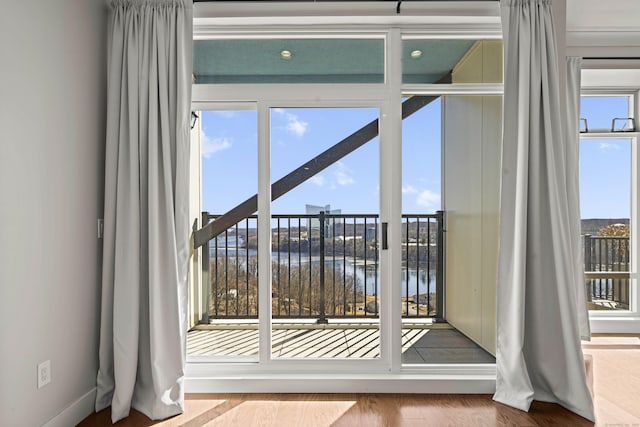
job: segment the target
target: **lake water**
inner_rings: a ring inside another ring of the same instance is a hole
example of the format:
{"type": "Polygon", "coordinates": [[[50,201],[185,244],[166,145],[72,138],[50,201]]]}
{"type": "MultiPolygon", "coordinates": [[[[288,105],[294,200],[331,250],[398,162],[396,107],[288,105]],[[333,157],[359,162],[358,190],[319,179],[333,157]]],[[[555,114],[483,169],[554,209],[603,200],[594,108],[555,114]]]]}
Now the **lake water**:
{"type": "MultiPolygon", "coordinates": [[[[331,269],[335,268],[337,277],[341,276],[346,268],[346,273],[355,275],[362,291],[366,280],[366,294],[376,293],[376,272],[374,261],[367,260],[366,269],[363,260],[354,262],[354,258],[331,257],[326,255],[325,260],[326,269],[325,274],[325,283],[331,282],[332,278],[331,269]]],[[[420,269],[403,268],[401,282],[403,296],[412,296],[417,294],[436,293],[436,272],[432,267],[427,275],[427,265],[420,269]]],[[[271,252],[271,260],[285,265],[289,263],[293,266],[309,264],[320,264],[320,256],[301,253],[299,258],[297,253],[279,252],[271,252]]],[[[236,254],[235,247],[226,249],[222,248],[217,249],[218,257],[224,257],[235,258],[236,254]]],[[[257,256],[257,250],[251,249],[238,248],[238,254],[241,258],[257,256]]],[[[211,260],[215,257],[216,249],[211,247],[210,252],[211,260]]],[[[378,277],[377,284],[381,283],[378,277]]]]}

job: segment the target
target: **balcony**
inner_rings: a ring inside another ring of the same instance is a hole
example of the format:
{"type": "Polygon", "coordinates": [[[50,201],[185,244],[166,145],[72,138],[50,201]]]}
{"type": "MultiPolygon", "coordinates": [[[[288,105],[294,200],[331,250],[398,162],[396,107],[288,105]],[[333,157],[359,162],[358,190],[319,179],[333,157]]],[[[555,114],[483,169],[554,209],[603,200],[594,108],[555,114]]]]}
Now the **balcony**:
{"type": "MultiPolygon", "coordinates": [[[[379,251],[388,244],[381,234],[382,227],[376,214],[345,215],[320,212],[319,214],[273,215],[271,219],[271,263],[272,353],[274,357],[341,358],[367,359],[379,357],[379,318],[380,300],[379,251]]],[[[445,323],[443,315],[444,297],[443,253],[444,241],[443,213],[402,215],[402,276],[399,284],[402,289],[402,350],[404,363],[493,363],[495,359],[466,337],[445,323]]],[[[205,243],[203,247],[203,274],[208,311],[200,324],[190,331],[188,339],[188,353],[192,355],[247,357],[256,356],[258,352],[258,262],[257,216],[249,216],[205,243]]],[[[203,225],[215,220],[220,216],[203,213],[203,225]]]]}
{"type": "Polygon", "coordinates": [[[584,255],[585,279],[586,292],[588,305],[590,310],[629,310],[630,292],[630,244],[628,236],[594,236],[587,234],[582,236],[584,255]]]}
{"type": "MultiPolygon", "coordinates": [[[[317,214],[273,215],[271,219],[271,265],[272,355],[279,357],[342,358],[379,358],[379,321],[380,299],[379,250],[387,244],[380,235],[382,227],[376,214],[343,215],[322,213],[317,214]]],[[[491,363],[494,358],[447,324],[444,315],[444,239],[443,212],[430,215],[402,215],[402,276],[399,284],[402,290],[402,353],[404,363],[491,363]],[[456,342],[452,348],[446,348],[452,342],[456,342]]],[[[258,262],[257,215],[246,218],[204,243],[202,262],[204,289],[208,309],[199,325],[189,332],[188,352],[192,355],[235,356],[256,356],[258,351],[258,262]]],[[[585,280],[589,310],[629,310],[629,237],[587,236],[583,236],[585,280]]],[[[219,216],[203,212],[203,225],[216,220],[219,216]]]]}

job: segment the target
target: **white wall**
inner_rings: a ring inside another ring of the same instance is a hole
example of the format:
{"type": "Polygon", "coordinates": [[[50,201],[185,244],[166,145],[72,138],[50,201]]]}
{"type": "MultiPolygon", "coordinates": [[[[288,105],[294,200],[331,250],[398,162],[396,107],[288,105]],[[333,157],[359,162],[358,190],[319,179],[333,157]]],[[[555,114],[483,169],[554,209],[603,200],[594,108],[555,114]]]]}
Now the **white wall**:
{"type": "MultiPolygon", "coordinates": [[[[446,96],[443,101],[444,207],[446,214],[446,278],[445,315],[448,322],[488,351],[495,355],[496,343],[496,298],[499,222],[499,204],[502,106],[500,96],[446,96]]],[[[493,83],[501,81],[502,69],[501,52],[502,46],[500,41],[478,42],[453,70],[452,79],[458,83],[480,82],[493,83]]]]}
{"type": "Polygon", "coordinates": [[[0,14],[0,296],[0,424],[5,426],[70,425],[79,420],[64,417],[80,403],[87,405],[95,386],[97,364],[101,243],[97,238],[97,218],[101,216],[103,199],[104,127],[106,83],[106,6],[104,0],[22,0],[3,2],[0,14]],[[51,360],[52,382],[38,391],[36,371],[37,363],[51,360]]]}

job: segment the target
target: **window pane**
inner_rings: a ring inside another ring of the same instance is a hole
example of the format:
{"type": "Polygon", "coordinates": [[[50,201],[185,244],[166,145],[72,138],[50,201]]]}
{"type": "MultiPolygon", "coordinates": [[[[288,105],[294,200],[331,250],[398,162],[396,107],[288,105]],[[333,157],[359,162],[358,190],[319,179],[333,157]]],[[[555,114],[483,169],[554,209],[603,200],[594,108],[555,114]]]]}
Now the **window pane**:
{"type": "MultiPolygon", "coordinates": [[[[208,255],[208,263],[203,262],[204,299],[208,301],[208,325],[201,328],[197,327],[190,331],[187,338],[187,351],[190,356],[212,356],[225,359],[255,361],[258,357],[259,342],[258,319],[258,289],[257,216],[250,212],[233,219],[226,230],[222,230],[203,247],[203,259],[208,255]]],[[[257,112],[253,110],[229,110],[225,111],[198,111],[200,126],[202,209],[210,214],[202,220],[208,224],[218,219],[239,204],[257,193],[257,112]]]]}
{"type": "Polygon", "coordinates": [[[498,40],[470,40],[404,39],[402,45],[402,53],[403,83],[414,84],[445,83],[502,83],[502,42],[498,40]]]}
{"type": "Polygon", "coordinates": [[[627,120],[631,115],[629,110],[630,100],[630,96],[581,96],[580,117],[586,120],[586,124],[582,119],[580,125],[581,131],[596,132],[601,132],[622,131],[629,130],[634,126],[627,120]],[[619,119],[614,124],[613,119],[619,119]]]}
{"type": "Polygon", "coordinates": [[[214,214],[223,214],[245,200],[257,193],[257,168],[258,164],[257,153],[257,110],[236,110],[234,111],[202,111],[201,155],[202,159],[202,206],[204,210],[214,214]]]}
{"type": "Polygon", "coordinates": [[[271,170],[274,193],[287,192],[272,202],[272,310],[273,316],[272,353],[274,357],[322,359],[371,359],[380,357],[378,236],[379,216],[379,145],[377,121],[379,113],[377,108],[272,108],[271,113],[271,170]],[[296,182],[304,178],[308,179],[293,188],[296,182]]]}
{"type": "Polygon", "coordinates": [[[631,192],[631,139],[583,139],[580,143],[580,185],[582,234],[586,277],[585,281],[589,310],[629,310],[629,278],[614,275],[630,271],[630,229],[629,225],[631,192]]]}
{"type": "Polygon", "coordinates": [[[196,84],[262,83],[384,83],[384,39],[259,39],[257,40],[194,40],[193,65],[196,84]]]}

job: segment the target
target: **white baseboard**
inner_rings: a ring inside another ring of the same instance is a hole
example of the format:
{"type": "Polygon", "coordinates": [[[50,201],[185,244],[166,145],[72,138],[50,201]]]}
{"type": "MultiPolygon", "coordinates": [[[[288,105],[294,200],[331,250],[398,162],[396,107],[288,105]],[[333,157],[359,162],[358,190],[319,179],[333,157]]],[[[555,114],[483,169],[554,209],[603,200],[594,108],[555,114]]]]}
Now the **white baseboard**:
{"type": "Polygon", "coordinates": [[[76,425],[95,411],[95,402],[97,391],[95,387],[82,396],[49,421],[42,427],[67,427],[76,425]]]}

